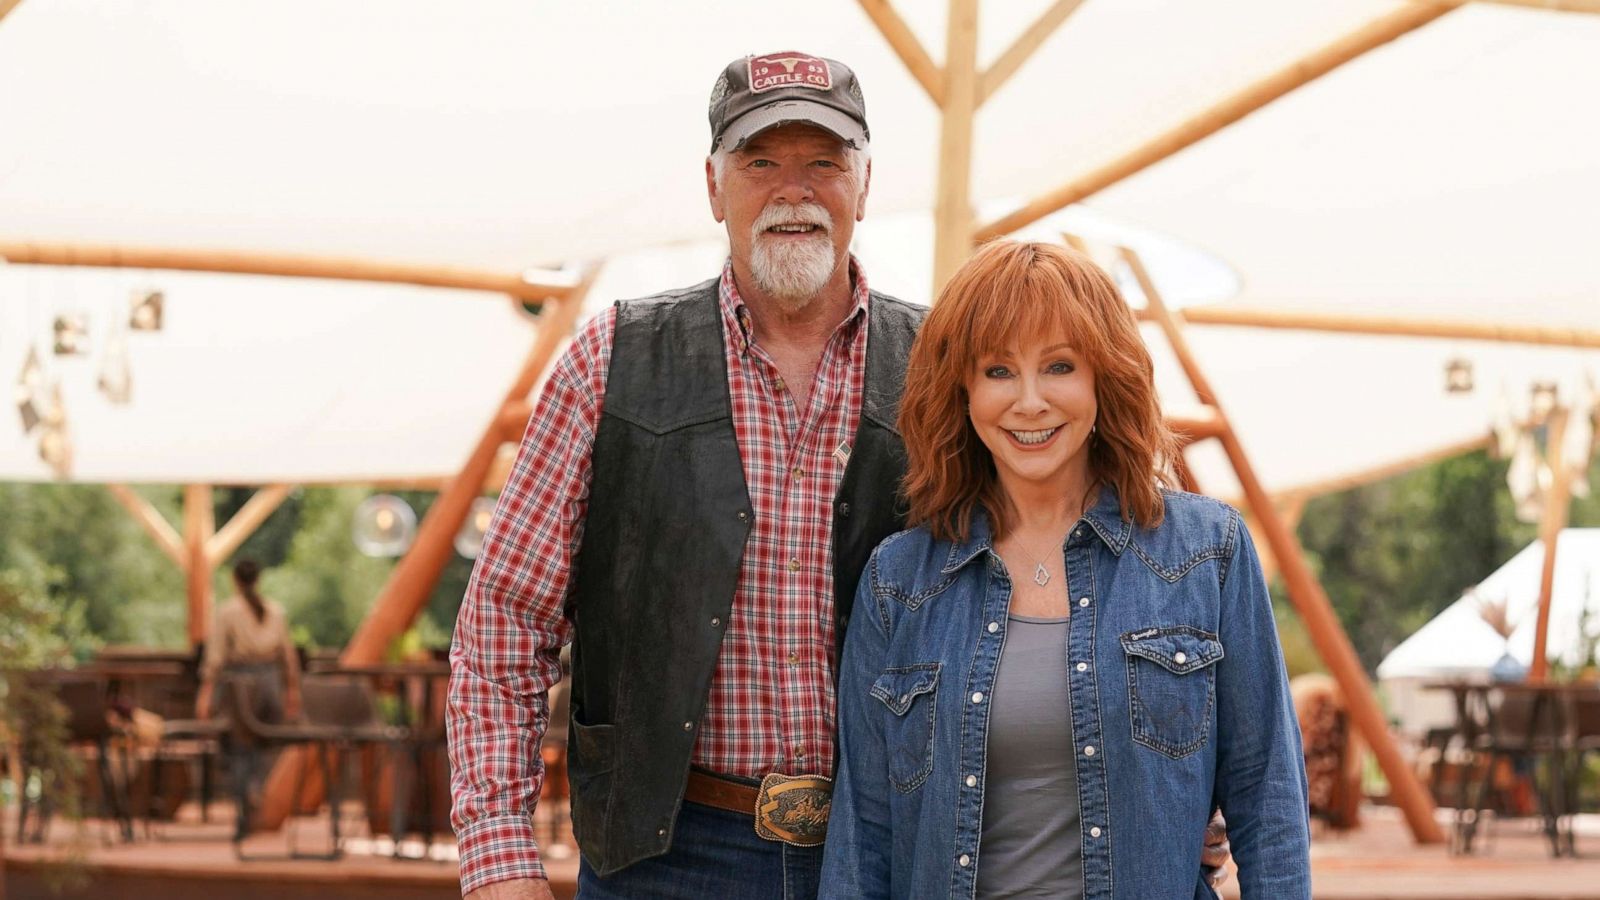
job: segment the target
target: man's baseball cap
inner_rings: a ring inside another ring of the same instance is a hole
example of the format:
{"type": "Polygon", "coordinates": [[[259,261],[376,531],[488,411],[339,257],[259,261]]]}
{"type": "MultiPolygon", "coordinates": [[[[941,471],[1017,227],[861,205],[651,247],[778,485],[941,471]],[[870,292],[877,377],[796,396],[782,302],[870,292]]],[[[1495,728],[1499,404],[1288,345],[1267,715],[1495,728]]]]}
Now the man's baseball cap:
{"type": "Polygon", "coordinates": [[[814,125],[830,132],[857,150],[865,149],[869,139],[863,95],[854,71],[837,61],[791,51],[743,57],[730,63],[718,78],[710,98],[709,113],[713,149],[736,150],[757,133],[784,123],[800,122],[814,125]]]}

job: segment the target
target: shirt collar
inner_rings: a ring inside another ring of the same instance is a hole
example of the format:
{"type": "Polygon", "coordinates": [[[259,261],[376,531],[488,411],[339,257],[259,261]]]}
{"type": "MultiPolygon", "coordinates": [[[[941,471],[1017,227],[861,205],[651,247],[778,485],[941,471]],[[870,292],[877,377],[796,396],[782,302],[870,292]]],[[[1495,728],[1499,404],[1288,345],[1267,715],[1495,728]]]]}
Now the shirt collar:
{"type": "MultiPolygon", "coordinates": [[[[1132,523],[1122,518],[1119,496],[1113,485],[1103,483],[1098,490],[1095,503],[1085,512],[1081,521],[1088,524],[1114,554],[1119,555],[1125,550],[1131,538],[1132,523]]],[[[992,551],[993,539],[987,511],[980,506],[974,512],[967,540],[953,541],[942,573],[949,574],[965,566],[981,555],[992,551]]]]}
{"type": "MultiPolygon", "coordinates": [[[[742,356],[747,353],[753,341],[752,324],[748,309],[735,283],[732,260],[731,256],[726,259],[719,283],[719,298],[725,323],[729,326],[728,332],[742,356]]],[[[870,291],[865,273],[858,259],[852,253],[849,258],[849,269],[853,295],[853,306],[851,311],[840,324],[840,327],[854,327],[865,318],[868,307],[870,291]]]]}

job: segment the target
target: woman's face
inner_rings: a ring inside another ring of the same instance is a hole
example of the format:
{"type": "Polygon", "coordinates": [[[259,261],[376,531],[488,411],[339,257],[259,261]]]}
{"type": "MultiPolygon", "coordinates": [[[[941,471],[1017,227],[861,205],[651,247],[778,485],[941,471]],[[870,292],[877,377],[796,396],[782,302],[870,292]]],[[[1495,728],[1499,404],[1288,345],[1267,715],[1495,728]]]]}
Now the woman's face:
{"type": "Polygon", "coordinates": [[[1097,415],[1094,371],[1063,335],[1019,339],[1005,351],[979,357],[967,383],[970,423],[993,457],[1002,486],[1009,492],[1035,488],[1081,489],[1088,477],[1088,439],[1097,415]]]}

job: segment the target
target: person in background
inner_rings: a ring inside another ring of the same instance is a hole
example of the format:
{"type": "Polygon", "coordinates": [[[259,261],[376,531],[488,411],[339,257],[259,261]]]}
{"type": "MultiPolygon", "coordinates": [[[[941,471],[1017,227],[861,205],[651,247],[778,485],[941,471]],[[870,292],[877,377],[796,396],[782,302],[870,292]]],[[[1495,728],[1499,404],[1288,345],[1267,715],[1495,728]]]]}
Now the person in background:
{"type": "Polygon", "coordinates": [[[841,660],[839,761],[820,892],[823,898],[1026,897],[1171,900],[1215,897],[1200,870],[1202,836],[1216,807],[1225,812],[1244,899],[1310,900],[1309,825],[1300,738],[1261,566],[1238,511],[1218,501],[1170,489],[1175,445],[1157,403],[1152,364],[1133,315],[1109,277],[1085,256],[1057,245],[1000,241],[985,246],[948,282],[913,346],[898,423],[909,456],[905,484],[911,528],[880,543],[862,574],[841,660]]]}
{"type": "MultiPolygon", "coordinates": [[[[203,719],[232,710],[233,691],[226,686],[230,680],[244,680],[257,719],[268,723],[298,717],[300,702],[300,663],[282,606],[260,594],[257,585],[262,570],[254,560],[240,559],[232,570],[237,594],[216,606],[202,660],[200,685],[196,700],[196,716],[203,719]]],[[[230,747],[230,756],[238,797],[254,796],[264,772],[264,761],[257,749],[246,745],[230,747]]],[[[238,830],[240,837],[248,830],[249,816],[248,804],[240,804],[238,830]]]]}

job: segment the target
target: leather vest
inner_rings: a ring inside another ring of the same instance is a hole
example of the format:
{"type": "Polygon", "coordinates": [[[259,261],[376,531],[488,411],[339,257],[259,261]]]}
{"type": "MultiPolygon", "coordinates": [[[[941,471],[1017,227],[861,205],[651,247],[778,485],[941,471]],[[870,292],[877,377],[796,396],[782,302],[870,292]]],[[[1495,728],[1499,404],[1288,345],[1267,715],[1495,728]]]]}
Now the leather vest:
{"type": "MultiPolygon", "coordinates": [[[[592,453],[593,478],[582,543],[577,553],[570,612],[574,625],[569,771],[575,835],[586,858],[601,876],[668,850],[730,610],[753,514],[732,418],[716,279],[687,289],[617,304],[612,362],[592,453]]],[[[859,575],[876,543],[903,527],[903,506],[896,498],[905,467],[905,452],[895,426],[907,357],[925,310],[874,292],[870,300],[865,388],[853,448],[833,506],[834,609],[838,640],[842,642],[859,575]]]]}

